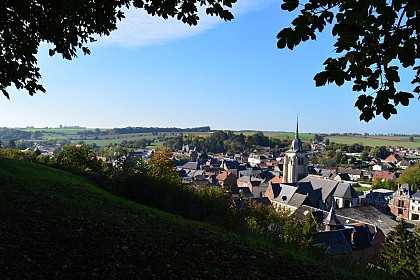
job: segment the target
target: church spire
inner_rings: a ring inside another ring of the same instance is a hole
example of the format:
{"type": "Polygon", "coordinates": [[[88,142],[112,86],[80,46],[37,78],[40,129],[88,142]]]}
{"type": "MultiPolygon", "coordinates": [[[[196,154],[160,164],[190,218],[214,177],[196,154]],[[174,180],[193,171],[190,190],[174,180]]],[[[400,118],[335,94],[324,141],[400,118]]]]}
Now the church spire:
{"type": "Polygon", "coordinates": [[[298,139],[299,139],[298,128],[298,114],[297,117],[296,129],[295,138],[298,139]]]}

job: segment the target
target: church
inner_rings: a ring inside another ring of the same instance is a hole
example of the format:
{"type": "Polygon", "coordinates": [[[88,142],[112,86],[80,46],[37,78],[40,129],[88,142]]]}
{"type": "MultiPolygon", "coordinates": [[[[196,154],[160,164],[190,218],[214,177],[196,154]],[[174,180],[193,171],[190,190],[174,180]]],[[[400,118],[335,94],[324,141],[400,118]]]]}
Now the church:
{"type": "Polygon", "coordinates": [[[296,183],[300,180],[304,178],[308,175],[308,157],[306,152],[302,146],[302,142],[299,138],[298,125],[297,121],[295,137],[292,142],[291,147],[285,154],[284,158],[283,169],[283,183],[296,183]]]}

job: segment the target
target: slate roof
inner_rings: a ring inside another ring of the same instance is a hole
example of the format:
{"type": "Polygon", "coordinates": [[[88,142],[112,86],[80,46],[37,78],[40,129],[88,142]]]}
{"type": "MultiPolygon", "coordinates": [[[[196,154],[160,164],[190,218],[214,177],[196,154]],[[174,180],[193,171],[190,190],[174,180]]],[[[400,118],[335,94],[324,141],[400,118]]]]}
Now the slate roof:
{"type": "Polygon", "coordinates": [[[309,196],[309,197],[317,200],[321,200],[322,198],[322,191],[321,189],[317,189],[315,190],[310,182],[298,182],[298,188],[297,192],[301,194],[309,196]]]}
{"type": "Polygon", "coordinates": [[[182,166],[183,169],[196,170],[200,169],[199,166],[198,162],[192,162],[190,161],[186,163],[182,166]]]}
{"type": "Polygon", "coordinates": [[[239,162],[237,161],[233,161],[227,160],[225,161],[224,162],[224,163],[228,169],[237,169],[239,165],[239,162]]]}
{"type": "Polygon", "coordinates": [[[278,196],[274,198],[274,201],[280,202],[281,203],[288,204],[288,203],[297,190],[298,188],[294,186],[284,184],[280,184],[280,188],[281,188],[280,192],[278,196]]]}
{"type": "Polygon", "coordinates": [[[332,231],[317,232],[315,236],[315,243],[318,244],[325,244],[327,252],[334,255],[348,253],[352,253],[353,251],[349,244],[348,243],[346,238],[344,234],[343,235],[343,230],[330,230],[332,231]]]}
{"type": "Polygon", "coordinates": [[[325,201],[328,197],[328,196],[332,194],[338,184],[338,182],[333,180],[321,178],[319,177],[307,176],[299,181],[299,183],[302,182],[310,182],[314,190],[321,189],[322,193],[322,200],[325,201]]]}
{"type": "Polygon", "coordinates": [[[336,210],[336,214],[338,219],[343,223],[349,223],[360,222],[378,226],[385,234],[389,233],[397,223],[396,221],[389,216],[383,213],[374,207],[372,206],[357,206],[359,207],[340,208],[336,210]]]}
{"type": "Polygon", "coordinates": [[[333,195],[334,197],[345,198],[357,198],[359,197],[357,193],[352,186],[348,183],[339,183],[337,186],[333,195]]]}
{"type": "Polygon", "coordinates": [[[296,193],[294,193],[294,194],[290,200],[289,199],[288,205],[296,207],[298,207],[302,206],[307,199],[307,196],[302,194],[296,193]]]}
{"type": "Polygon", "coordinates": [[[324,220],[323,222],[327,225],[334,226],[336,226],[340,224],[340,221],[337,219],[334,207],[331,207],[331,208],[327,216],[324,220]]]}
{"type": "Polygon", "coordinates": [[[360,223],[353,223],[355,224],[350,224],[344,225],[342,226],[346,229],[350,229],[352,231],[344,231],[343,233],[347,240],[351,242],[351,236],[353,233],[353,241],[351,245],[352,249],[355,251],[367,248],[371,246],[370,242],[371,242],[373,236],[370,231],[368,226],[366,224],[360,223]]]}

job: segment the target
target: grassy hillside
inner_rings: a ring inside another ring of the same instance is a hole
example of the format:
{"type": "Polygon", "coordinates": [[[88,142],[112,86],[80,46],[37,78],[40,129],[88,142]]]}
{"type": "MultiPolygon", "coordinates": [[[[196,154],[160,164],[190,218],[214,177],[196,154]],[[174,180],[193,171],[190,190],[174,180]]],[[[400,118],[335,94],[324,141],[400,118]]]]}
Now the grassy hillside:
{"type": "Polygon", "coordinates": [[[65,172],[25,162],[0,158],[0,279],[30,279],[61,278],[65,279],[98,278],[177,279],[207,279],[211,278],[274,279],[343,279],[354,277],[361,279],[372,277],[362,272],[351,271],[347,266],[341,271],[341,266],[334,268],[326,267],[325,263],[331,263],[322,256],[317,260],[309,259],[305,254],[270,248],[265,245],[248,241],[206,225],[193,222],[118,198],[103,191],[81,178],[65,172]]]}

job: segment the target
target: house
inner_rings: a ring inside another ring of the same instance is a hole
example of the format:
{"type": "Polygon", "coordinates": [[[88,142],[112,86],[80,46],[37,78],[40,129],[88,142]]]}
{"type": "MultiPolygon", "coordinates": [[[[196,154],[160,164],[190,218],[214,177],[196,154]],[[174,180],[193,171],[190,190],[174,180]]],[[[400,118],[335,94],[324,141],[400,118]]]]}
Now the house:
{"type": "Polygon", "coordinates": [[[227,172],[232,172],[234,174],[238,177],[238,171],[239,163],[238,161],[230,160],[222,160],[221,167],[223,169],[227,172]]]}
{"type": "Polygon", "coordinates": [[[265,197],[269,198],[270,200],[271,201],[278,197],[280,193],[281,189],[280,184],[282,182],[273,182],[273,180],[269,182],[269,186],[268,186],[266,191],[265,193],[265,197]]]}
{"type": "Polygon", "coordinates": [[[339,183],[335,189],[333,196],[335,201],[335,207],[338,208],[349,207],[360,206],[359,197],[357,193],[351,185],[352,184],[346,183],[339,183]]]}
{"type": "Polygon", "coordinates": [[[280,184],[280,191],[277,197],[274,197],[271,201],[275,209],[280,210],[288,210],[293,211],[297,208],[293,206],[289,206],[289,202],[292,198],[293,196],[296,192],[298,188],[297,186],[294,186],[286,184],[280,184]]]}
{"type": "Polygon", "coordinates": [[[394,193],[392,198],[391,198],[389,202],[390,212],[394,215],[399,218],[409,219],[410,201],[410,200],[412,193],[412,187],[407,184],[403,184],[398,187],[398,188],[394,193]]]}
{"type": "Polygon", "coordinates": [[[266,192],[266,196],[270,198],[274,207],[279,210],[288,210],[293,211],[302,206],[303,205],[314,207],[319,207],[322,198],[321,191],[313,189],[310,183],[304,182],[303,183],[293,184],[281,184],[271,183],[269,187],[266,192]]]}
{"type": "Polygon", "coordinates": [[[412,196],[410,200],[410,207],[409,216],[409,220],[416,221],[420,221],[420,190],[415,193],[412,196]]]}
{"type": "Polygon", "coordinates": [[[192,171],[201,170],[201,166],[200,166],[199,162],[195,161],[196,162],[190,161],[189,161],[183,165],[182,168],[184,170],[188,172],[188,171],[192,171]]]}
{"type": "Polygon", "coordinates": [[[350,180],[355,181],[359,180],[363,178],[363,170],[350,168],[338,168],[337,171],[338,174],[348,174],[350,178],[350,180]]]}
{"type": "Polygon", "coordinates": [[[250,199],[254,196],[253,195],[249,189],[248,187],[244,187],[232,186],[230,188],[230,192],[233,199],[239,199],[237,198],[246,199],[250,199]]]}
{"type": "Polygon", "coordinates": [[[384,171],[376,171],[374,174],[373,179],[378,178],[382,181],[386,180],[390,180],[394,182],[398,181],[397,180],[396,174],[392,172],[384,171]]]}
{"type": "Polygon", "coordinates": [[[336,175],[335,174],[331,176],[331,179],[337,181],[350,181],[350,177],[349,174],[345,173],[341,173],[336,175]]]}
{"type": "Polygon", "coordinates": [[[237,176],[238,178],[244,176],[252,176],[252,170],[253,170],[251,166],[247,163],[245,164],[240,164],[238,167],[237,171],[238,175],[237,176]]]}
{"type": "Polygon", "coordinates": [[[385,160],[385,162],[390,162],[394,164],[396,164],[399,160],[400,162],[400,158],[398,154],[392,154],[388,156],[385,160]]]}
{"type": "Polygon", "coordinates": [[[400,161],[395,165],[399,168],[404,170],[411,166],[411,162],[407,160],[404,159],[400,161]]]}
{"type": "Polygon", "coordinates": [[[372,166],[372,168],[373,171],[384,171],[388,170],[388,166],[381,164],[383,163],[379,163],[372,166]]]}
{"type": "Polygon", "coordinates": [[[225,171],[216,176],[216,179],[219,185],[222,186],[236,186],[237,177],[231,172],[227,172],[225,171]]]}
{"type": "Polygon", "coordinates": [[[329,210],[333,204],[334,203],[333,196],[335,189],[339,182],[332,180],[319,177],[312,176],[308,176],[299,181],[299,183],[304,182],[309,182],[314,190],[317,191],[317,190],[321,192],[321,200],[319,206],[314,206],[323,210],[329,210]]]}
{"type": "Polygon", "coordinates": [[[237,186],[240,187],[248,187],[250,191],[253,195],[253,197],[261,197],[265,196],[265,193],[268,187],[268,182],[266,182],[262,179],[248,176],[243,176],[237,179],[237,186]]]}
{"type": "Polygon", "coordinates": [[[361,204],[362,205],[371,205],[383,212],[384,212],[388,211],[389,207],[389,201],[391,198],[394,192],[392,190],[384,189],[377,189],[373,190],[365,191],[363,196],[360,196],[361,204]]]}
{"type": "Polygon", "coordinates": [[[268,162],[270,160],[265,156],[263,155],[253,154],[248,157],[248,162],[251,166],[255,166],[262,163],[268,162]]]}
{"type": "MultiPolygon", "coordinates": [[[[359,207],[339,208],[340,209],[334,208],[335,213],[337,218],[341,224],[360,223],[368,224],[371,228],[372,231],[374,231],[374,227],[378,227],[386,236],[398,223],[394,218],[389,215],[382,212],[372,206],[357,206],[359,207]]],[[[329,212],[321,210],[311,207],[304,205],[298,209],[295,213],[295,217],[300,220],[304,220],[304,212],[311,212],[318,224],[322,224],[323,221],[327,216],[329,212]]]]}
{"type": "MultiPolygon", "coordinates": [[[[340,220],[333,207],[332,207],[323,222],[325,226],[325,231],[317,232],[315,236],[315,244],[324,244],[327,253],[332,255],[347,254],[357,259],[362,259],[366,261],[378,260],[385,236],[384,232],[375,225],[362,222],[356,222],[348,220],[344,223],[340,220]]],[[[347,209],[354,209],[359,207],[349,208],[347,209]]]]}

